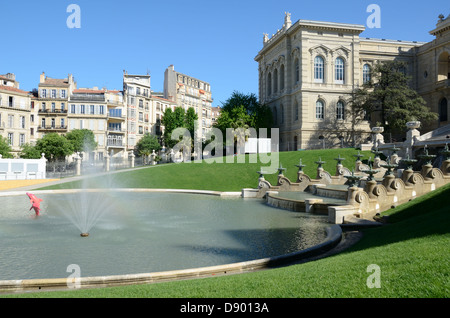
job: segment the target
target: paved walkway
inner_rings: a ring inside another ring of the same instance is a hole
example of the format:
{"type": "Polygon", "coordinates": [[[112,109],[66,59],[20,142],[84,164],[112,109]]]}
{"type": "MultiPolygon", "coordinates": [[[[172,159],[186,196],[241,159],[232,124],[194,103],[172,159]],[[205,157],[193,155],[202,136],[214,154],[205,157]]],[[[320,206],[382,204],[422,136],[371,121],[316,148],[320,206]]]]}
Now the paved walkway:
{"type": "Polygon", "coordinates": [[[30,188],[36,188],[37,185],[42,185],[43,187],[46,183],[50,183],[61,180],[59,179],[40,179],[36,180],[34,179],[32,180],[12,180],[0,181],[0,191],[10,190],[30,188]]]}

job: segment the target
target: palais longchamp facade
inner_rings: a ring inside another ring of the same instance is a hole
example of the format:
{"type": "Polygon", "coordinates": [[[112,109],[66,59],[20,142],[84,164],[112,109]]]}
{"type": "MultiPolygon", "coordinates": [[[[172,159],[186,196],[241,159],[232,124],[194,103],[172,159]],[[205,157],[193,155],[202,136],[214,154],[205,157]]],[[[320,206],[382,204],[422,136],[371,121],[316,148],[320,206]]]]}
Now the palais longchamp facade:
{"type": "MultiPolygon", "coordinates": [[[[378,62],[397,59],[407,63],[406,74],[412,78],[411,85],[424,99],[432,111],[439,114],[439,120],[432,127],[422,127],[423,132],[449,124],[450,74],[450,14],[446,19],[441,14],[435,28],[429,33],[436,37],[429,43],[422,42],[364,38],[359,35],[366,29],[363,25],[300,20],[292,24],[290,14],[286,13],[283,27],[271,37],[265,34],[263,40],[263,47],[255,58],[259,66],[259,101],[271,107],[274,118],[274,125],[279,128],[280,138],[280,151],[339,146],[350,129],[351,123],[347,114],[348,104],[352,91],[370,78],[372,66],[378,62]]],[[[363,142],[371,135],[370,122],[364,121],[353,130],[359,131],[357,143],[363,142]]]]}

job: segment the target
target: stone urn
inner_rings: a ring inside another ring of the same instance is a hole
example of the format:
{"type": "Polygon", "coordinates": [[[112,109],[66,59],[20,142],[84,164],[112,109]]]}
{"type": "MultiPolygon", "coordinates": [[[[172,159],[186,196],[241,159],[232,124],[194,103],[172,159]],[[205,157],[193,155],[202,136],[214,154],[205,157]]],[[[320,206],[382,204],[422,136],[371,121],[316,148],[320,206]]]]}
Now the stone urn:
{"type": "Polygon", "coordinates": [[[413,130],[411,129],[416,129],[420,128],[421,122],[419,121],[409,121],[411,122],[407,122],[406,125],[408,129],[413,130]]]}
{"type": "Polygon", "coordinates": [[[384,127],[372,127],[372,133],[377,134],[383,133],[384,131],[384,127]]]}

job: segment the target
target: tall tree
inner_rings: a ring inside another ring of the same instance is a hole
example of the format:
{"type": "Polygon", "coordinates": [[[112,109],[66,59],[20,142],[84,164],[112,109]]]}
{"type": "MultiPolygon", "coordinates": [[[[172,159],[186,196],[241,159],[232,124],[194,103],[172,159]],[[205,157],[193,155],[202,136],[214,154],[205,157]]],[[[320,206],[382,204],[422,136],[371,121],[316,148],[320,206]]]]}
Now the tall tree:
{"type": "Polygon", "coordinates": [[[384,127],[386,133],[403,134],[406,129],[406,122],[416,120],[426,124],[438,118],[436,113],[430,111],[422,97],[413,89],[409,86],[410,77],[405,74],[407,66],[405,62],[393,60],[379,63],[375,65],[372,71],[373,80],[366,84],[359,93],[359,96],[365,97],[364,106],[368,114],[372,115],[373,120],[379,112],[380,125],[384,127]]]}
{"type": "Polygon", "coordinates": [[[87,129],[75,129],[66,134],[66,138],[72,143],[74,152],[84,152],[89,153],[97,148],[97,143],[95,140],[95,135],[91,130],[87,129]]]}
{"type": "Polygon", "coordinates": [[[177,128],[184,128],[188,129],[190,133],[193,141],[194,135],[194,124],[198,117],[193,108],[191,107],[186,111],[181,107],[176,107],[172,112],[171,108],[167,108],[162,119],[162,123],[164,126],[164,132],[163,136],[164,144],[170,148],[172,148],[180,141],[176,140],[172,140],[172,132],[177,128]]]}
{"type": "Polygon", "coordinates": [[[41,158],[41,154],[36,146],[34,146],[28,143],[25,144],[21,146],[20,158],[27,159],[37,159],[41,158]]]}
{"type": "Polygon", "coordinates": [[[0,136],[0,154],[1,154],[3,158],[11,158],[13,157],[11,153],[12,149],[7,139],[2,136],[0,136]]]}
{"type": "Polygon", "coordinates": [[[45,153],[45,156],[49,161],[64,160],[66,156],[70,155],[74,153],[74,149],[72,144],[67,138],[56,133],[47,134],[36,142],[36,147],[40,153],[45,153]]]}
{"type": "Polygon", "coordinates": [[[150,154],[154,151],[158,151],[161,149],[161,145],[159,144],[158,139],[157,137],[148,133],[146,133],[138,142],[135,147],[135,152],[139,155],[144,154],[142,153],[148,154],[150,154]]]}
{"type": "Polygon", "coordinates": [[[273,126],[272,112],[268,106],[259,104],[255,94],[252,93],[248,94],[244,94],[235,90],[227,101],[223,103],[221,113],[215,125],[216,128],[220,129],[225,137],[226,128],[246,127],[253,128],[258,132],[259,128],[265,128],[269,129],[268,134],[270,134],[270,130],[273,126]]]}

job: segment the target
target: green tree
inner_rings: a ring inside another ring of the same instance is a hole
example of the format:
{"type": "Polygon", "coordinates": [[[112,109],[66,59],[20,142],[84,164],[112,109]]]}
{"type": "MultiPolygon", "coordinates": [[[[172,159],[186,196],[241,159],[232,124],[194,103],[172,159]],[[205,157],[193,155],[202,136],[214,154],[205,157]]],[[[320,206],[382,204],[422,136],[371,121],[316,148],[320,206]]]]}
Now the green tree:
{"type": "Polygon", "coordinates": [[[151,154],[154,149],[155,153],[161,149],[161,145],[159,144],[158,139],[157,137],[148,133],[146,133],[138,142],[135,147],[135,153],[139,155],[147,155],[151,154]]]}
{"type": "Polygon", "coordinates": [[[163,136],[164,144],[170,148],[173,148],[180,140],[172,140],[171,136],[173,131],[177,128],[184,128],[188,129],[190,133],[193,141],[194,135],[194,124],[198,117],[195,111],[192,107],[186,111],[181,107],[175,107],[174,112],[169,108],[167,108],[162,119],[162,123],[164,126],[164,132],[163,136]]]}
{"type": "Polygon", "coordinates": [[[366,84],[358,93],[359,97],[365,98],[363,104],[367,113],[371,115],[372,119],[379,120],[381,125],[385,128],[385,133],[402,134],[406,131],[406,122],[417,120],[423,124],[427,124],[437,119],[438,115],[430,110],[427,106],[423,98],[413,89],[409,86],[410,77],[405,74],[406,63],[399,61],[387,61],[375,65],[372,71],[373,80],[366,84]]]}
{"type": "Polygon", "coordinates": [[[74,153],[74,149],[73,145],[67,138],[56,133],[47,134],[36,142],[36,147],[39,151],[39,153],[45,153],[45,156],[49,161],[64,160],[66,156],[70,155],[74,153]]]}
{"type": "Polygon", "coordinates": [[[73,146],[73,152],[84,152],[89,153],[97,148],[97,143],[95,140],[95,135],[91,130],[87,129],[75,129],[66,134],[66,138],[70,141],[73,146]]]}
{"type": "Polygon", "coordinates": [[[241,127],[254,128],[258,134],[259,128],[264,128],[268,129],[268,135],[270,135],[270,130],[273,126],[272,111],[268,106],[260,104],[253,93],[248,94],[244,94],[237,91],[234,91],[230,97],[224,104],[223,102],[221,113],[214,126],[222,131],[225,137],[226,128],[234,128],[241,127]]]}
{"type": "Polygon", "coordinates": [[[36,146],[34,146],[28,143],[25,144],[21,146],[20,158],[27,159],[37,159],[41,158],[41,154],[36,146]]]}
{"type": "Polygon", "coordinates": [[[3,158],[13,158],[12,154],[11,153],[12,149],[7,139],[2,136],[0,136],[0,154],[1,154],[3,158]]]}

